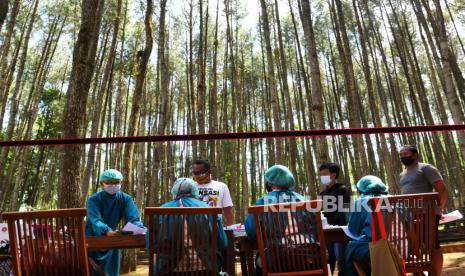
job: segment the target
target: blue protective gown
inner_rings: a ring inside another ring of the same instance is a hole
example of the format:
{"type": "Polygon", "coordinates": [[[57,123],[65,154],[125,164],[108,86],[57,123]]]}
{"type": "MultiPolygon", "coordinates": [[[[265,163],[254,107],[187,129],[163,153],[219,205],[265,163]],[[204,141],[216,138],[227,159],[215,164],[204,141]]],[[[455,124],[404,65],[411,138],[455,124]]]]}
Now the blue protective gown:
{"type": "Polygon", "coordinates": [[[360,238],[350,242],[347,247],[346,252],[346,272],[348,276],[354,275],[354,276],[358,275],[353,264],[354,260],[363,263],[369,263],[370,261],[369,244],[372,240],[372,232],[371,228],[372,222],[372,218],[371,213],[364,209],[365,208],[358,209],[360,205],[365,204],[370,198],[375,197],[382,196],[379,194],[372,195],[361,195],[361,197],[354,202],[355,210],[362,210],[359,212],[352,212],[350,215],[349,222],[348,226],[351,233],[360,238]]]}
{"type": "MultiPolygon", "coordinates": [[[[216,272],[220,271],[223,262],[220,250],[226,249],[228,242],[228,240],[220,217],[218,217],[217,224],[218,233],[217,240],[217,250],[216,254],[217,258],[217,265],[216,272]]],[[[180,207],[180,201],[182,201],[182,207],[210,207],[208,204],[193,197],[180,197],[162,205],[161,207],[171,208],[174,207],[180,207]]],[[[168,223],[169,227],[166,227],[163,237],[166,239],[175,239],[181,237],[184,225],[177,222],[178,221],[174,219],[168,223]]],[[[187,220],[188,227],[192,227],[191,233],[205,235],[205,237],[200,239],[191,236],[191,241],[203,240],[208,238],[212,231],[212,224],[203,226],[202,225],[203,233],[198,233],[193,229],[199,229],[196,225],[196,217],[191,220],[187,220]]],[[[166,256],[157,255],[157,260],[154,266],[154,275],[156,275],[171,262],[176,260],[171,260],[166,256]]],[[[211,256],[207,256],[213,252],[198,250],[197,253],[203,260],[211,260],[211,256]]],[[[154,227],[154,236],[162,236],[161,233],[156,234],[160,227],[154,227]]],[[[156,248],[157,243],[157,239],[154,239],[154,248],[156,248]]],[[[209,263],[204,264],[210,268],[211,264],[209,263]]],[[[148,237],[149,233],[148,232],[146,237],[148,245],[148,237]]]]}
{"type": "MultiPolygon", "coordinates": [[[[288,223],[288,214],[284,213],[268,213],[268,217],[267,221],[273,221],[277,222],[273,229],[267,229],[266,231],[271,233],[272,239],[271,243],[277,246],[284,246],[292,240],[285,242],[282,240],[290,237],[285,234],[288,223]]],[[[305,201],[305,198],[301,195],[295,192],[287,190],[275,190],[258,199],[255,205],[265,205],[292,202],[298,202],[305,201]]],[[[245,223],[245,227],[248,239],[252,241],[257,241],[257,234],[253,215],[249,214],[246,219],[245,223]]],[[[262,275],[261,267],[258,263],[259,257],[257,253],[256,258],[256,266],[254,275],[262,275]]],[[[307,225],[311,228],[316,222],[315,217],[310,212],[310,224],[300,222],[299,225],[307,225]]],[[[276,257],[270,254],[265,256],[267,263],[273,262],[276,257]]],[[[302,220],[302,215],[305,216],[309,213],[305,213],[301,214],[293,214],[297,220],[302,220]]],[[[313,236],[308,236],[306,237],[313,245],[315,240],[313,236]]],[[[262,229],[268,226],[262,225],[262,229]]],[[[305,229],[298,229],[307,232],[305,229]]],[[[287,269],[283,267],[284,271],[287,269]]]]}
{"type": "MultiPolygon", "coordinates": [[[[115,231],[121,219],[125,219],[125,222],[130,222],[139,227],[144,227],[141,221],[139,212],[131,196],[123,192],[119,192],[113,195],[108,194],[104,191],[100,191],[89,197],[87,201],[87,207],[88,211],[86,223],[86,236],[100,236],[105,235],[110,230],[115,231]]],[[[106,275],[119,275],[121,250],[105,250],[101,251],[94,251],[90,253],[90,257],[103,269],[106,275]]]]}
{"type": "MultiPolygon", "coordinates": [[[[275,190],[260,198],[256,201],[255,205],[261,205],[276,204],[290,202],[299,202],[305,200],[303,196],[295,192],[287,190],[275,190]]],[[[249,213],[244,224],[248,239],[252,241],[257,241],[257,235],[253,217],[253,215],[249,213]]]]}

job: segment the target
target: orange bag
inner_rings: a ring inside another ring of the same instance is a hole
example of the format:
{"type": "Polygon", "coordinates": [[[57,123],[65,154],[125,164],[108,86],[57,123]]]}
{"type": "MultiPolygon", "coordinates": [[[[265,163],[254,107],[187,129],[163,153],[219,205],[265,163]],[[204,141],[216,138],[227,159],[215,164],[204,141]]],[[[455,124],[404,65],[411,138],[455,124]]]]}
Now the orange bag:
{"type": "MultiPolygon", "coordinates": [[[[372,275],[377,276],[391,275],[406,276],[405,262],[393,244],[387,240],[387,235],[385,226],[381,211],[376,212],[372,212],[372,241],[369,245],[372,275]],[[382,239],[377,240],[377,233],[376,228],[378,228],[382,239]]],[[[375,198],[373,199],[375,206],[378,206],[379,198],[375,198]]]]}

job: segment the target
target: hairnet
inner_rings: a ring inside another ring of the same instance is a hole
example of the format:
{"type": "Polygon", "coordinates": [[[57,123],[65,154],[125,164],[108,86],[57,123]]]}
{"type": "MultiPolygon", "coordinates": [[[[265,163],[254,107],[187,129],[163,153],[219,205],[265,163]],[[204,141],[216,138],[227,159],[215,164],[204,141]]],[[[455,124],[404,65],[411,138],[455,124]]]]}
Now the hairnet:
{"type": "Polygon", "coordinates": [[[382,181],[381,179],[375,176],[371,175],[369,175],[362,177],[357,183],[357,188],[361,193],[366,194],[374,193],[378,193],[382,194],[387,193],[388,188],[387,187],[382,181]]]}
{"type": "Polygon", "coordinates": [[[199,194],[199,190],[196,182],[190,178],[186,178],[182,177],[184,178],[178,178],[174,183],[171,193],[176,196],[189,194],[193,196],[198,196],[199,194]]]}
{"type": "Polygon", "coordinates": [[[282,165],[274,165],[268,169],[265,173],[265,179],[268,183],[292,190],[294,189],[295,185],[295,180],[293,175],[291,171],[286,167],[282,165]]]}
{"type": "Polygon", "coordinates": [[[102,172],[102,173],[99,178],[99,182],[110,181],[115,180],[119,181],[123,180],[123,175],[117,170],[113,169],[109,169],[102,172]]]}

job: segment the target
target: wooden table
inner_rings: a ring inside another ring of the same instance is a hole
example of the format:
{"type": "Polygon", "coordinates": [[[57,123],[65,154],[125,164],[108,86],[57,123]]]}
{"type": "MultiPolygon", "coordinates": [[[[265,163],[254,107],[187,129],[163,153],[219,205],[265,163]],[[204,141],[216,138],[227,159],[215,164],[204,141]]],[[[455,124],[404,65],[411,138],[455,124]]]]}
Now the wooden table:
{"type": "Polygon", "coordinates": [[[3,260],[11,258],[11,255],[9,254],[0,254],[0,261],[4,261],[3,260]]]}
{"type": "MultiPolygon", "coordinates": [[[[232,241],[230,239],[229,242],[228,247],[233,247],[237,244],[239,251],[241,263],[241,267],[242,275],[253,275],[254,267],[254,256],[253,252],[258,249],[257,243],[252,241],[248,240],[246,236],[241,236],[239,237],[234,237],[232,241]]],[[[338,242],[339,243],[348,243],[351,239],[344,234],[343,229],[339,227],[324,229],[325,242],[328,243],[338,242]]],[[[233,266],[231,270],[232,274],[228,271],[229,275],[235,275],[235,267],[233,266]]],[[[227,263],[232,260],[226,260],[227,263]]]]}
{"type": "Polygon", "coordinates": [[[323,229],[324,233],[325,242],[328,243],[341,243],[345,244],[350,242],[351,240],[344,232],[341,227],[333,227],[335,228],[331,228],[323,229]]]}
{"type": "MultiPolygon", "coordinates": [[[[111,249],[119,249],[142,248],[146,248],[146,244],[145,235],[129,235],[125,236],[100,236],[86,237],[87,249],[90,251],[102,250],[111,249]]],[[[231,246],[228,246],[222,253],[224,261],[224,265],[223,269],[230,275],[235,275],[235,261],[234,236],[232,230],[225,230],[226,233],[231,246]]]]}
{"type": "MultiPolygon", "coordinates": [[[[235,270],[235,247],[238,246],[241,262],[242,275],[251,275],[254,270],[254,256],[253,251],[258,249],[257,244],[248,240],[246,236],[235,237],[232,230],[225,230],[228,240],[228,246],[226,250],[222,252],[224,261],[224,271],[231,275],[236,275],[235,270]]],[[[92,251],[110,249],[146,248],[146,242],[145,235],[129,235],[125,236],[102,236],[86,237],[86,241],[88,250],[92,251]]],[[[341,228],[331,228],[329,229],[324,229],[325,241],[328,242],[333,242],[348,243],[350,240],[344,233],[341,228]]]]}
{"type": "Polygon", "coordinates": [[[91,236],[86,237],[87,249],[91,251],[110,249],[119,249],[142,248],[146,248],[146,242],[145,235],[123,235],[121,236],[91,236]]]}

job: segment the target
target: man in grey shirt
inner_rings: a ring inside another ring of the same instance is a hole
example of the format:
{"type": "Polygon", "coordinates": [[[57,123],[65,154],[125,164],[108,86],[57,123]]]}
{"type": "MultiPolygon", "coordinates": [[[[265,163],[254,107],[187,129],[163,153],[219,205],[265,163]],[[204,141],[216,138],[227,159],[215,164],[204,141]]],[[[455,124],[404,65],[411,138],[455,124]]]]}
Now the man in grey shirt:
{"type": "MultiPolygon", "coordinates": [[[[436,221],[437,227],[443,211],[448,197],[448,193],[442,177],[437,168],[429,164],[419,162],[419,156],[417,148],[414,146],[403,146],[400,151],[400,159],[406,168],[400,175],[400,182],[401,194],[406,194],[429,193],[435,191],[439,193],[439,208],[436,221]]],[[[438,239],[438,235],[436,235],[436,252],[433,258],[433,264],[436,275],[441,275],[443,262],[443,258],[438,239]]]]}

